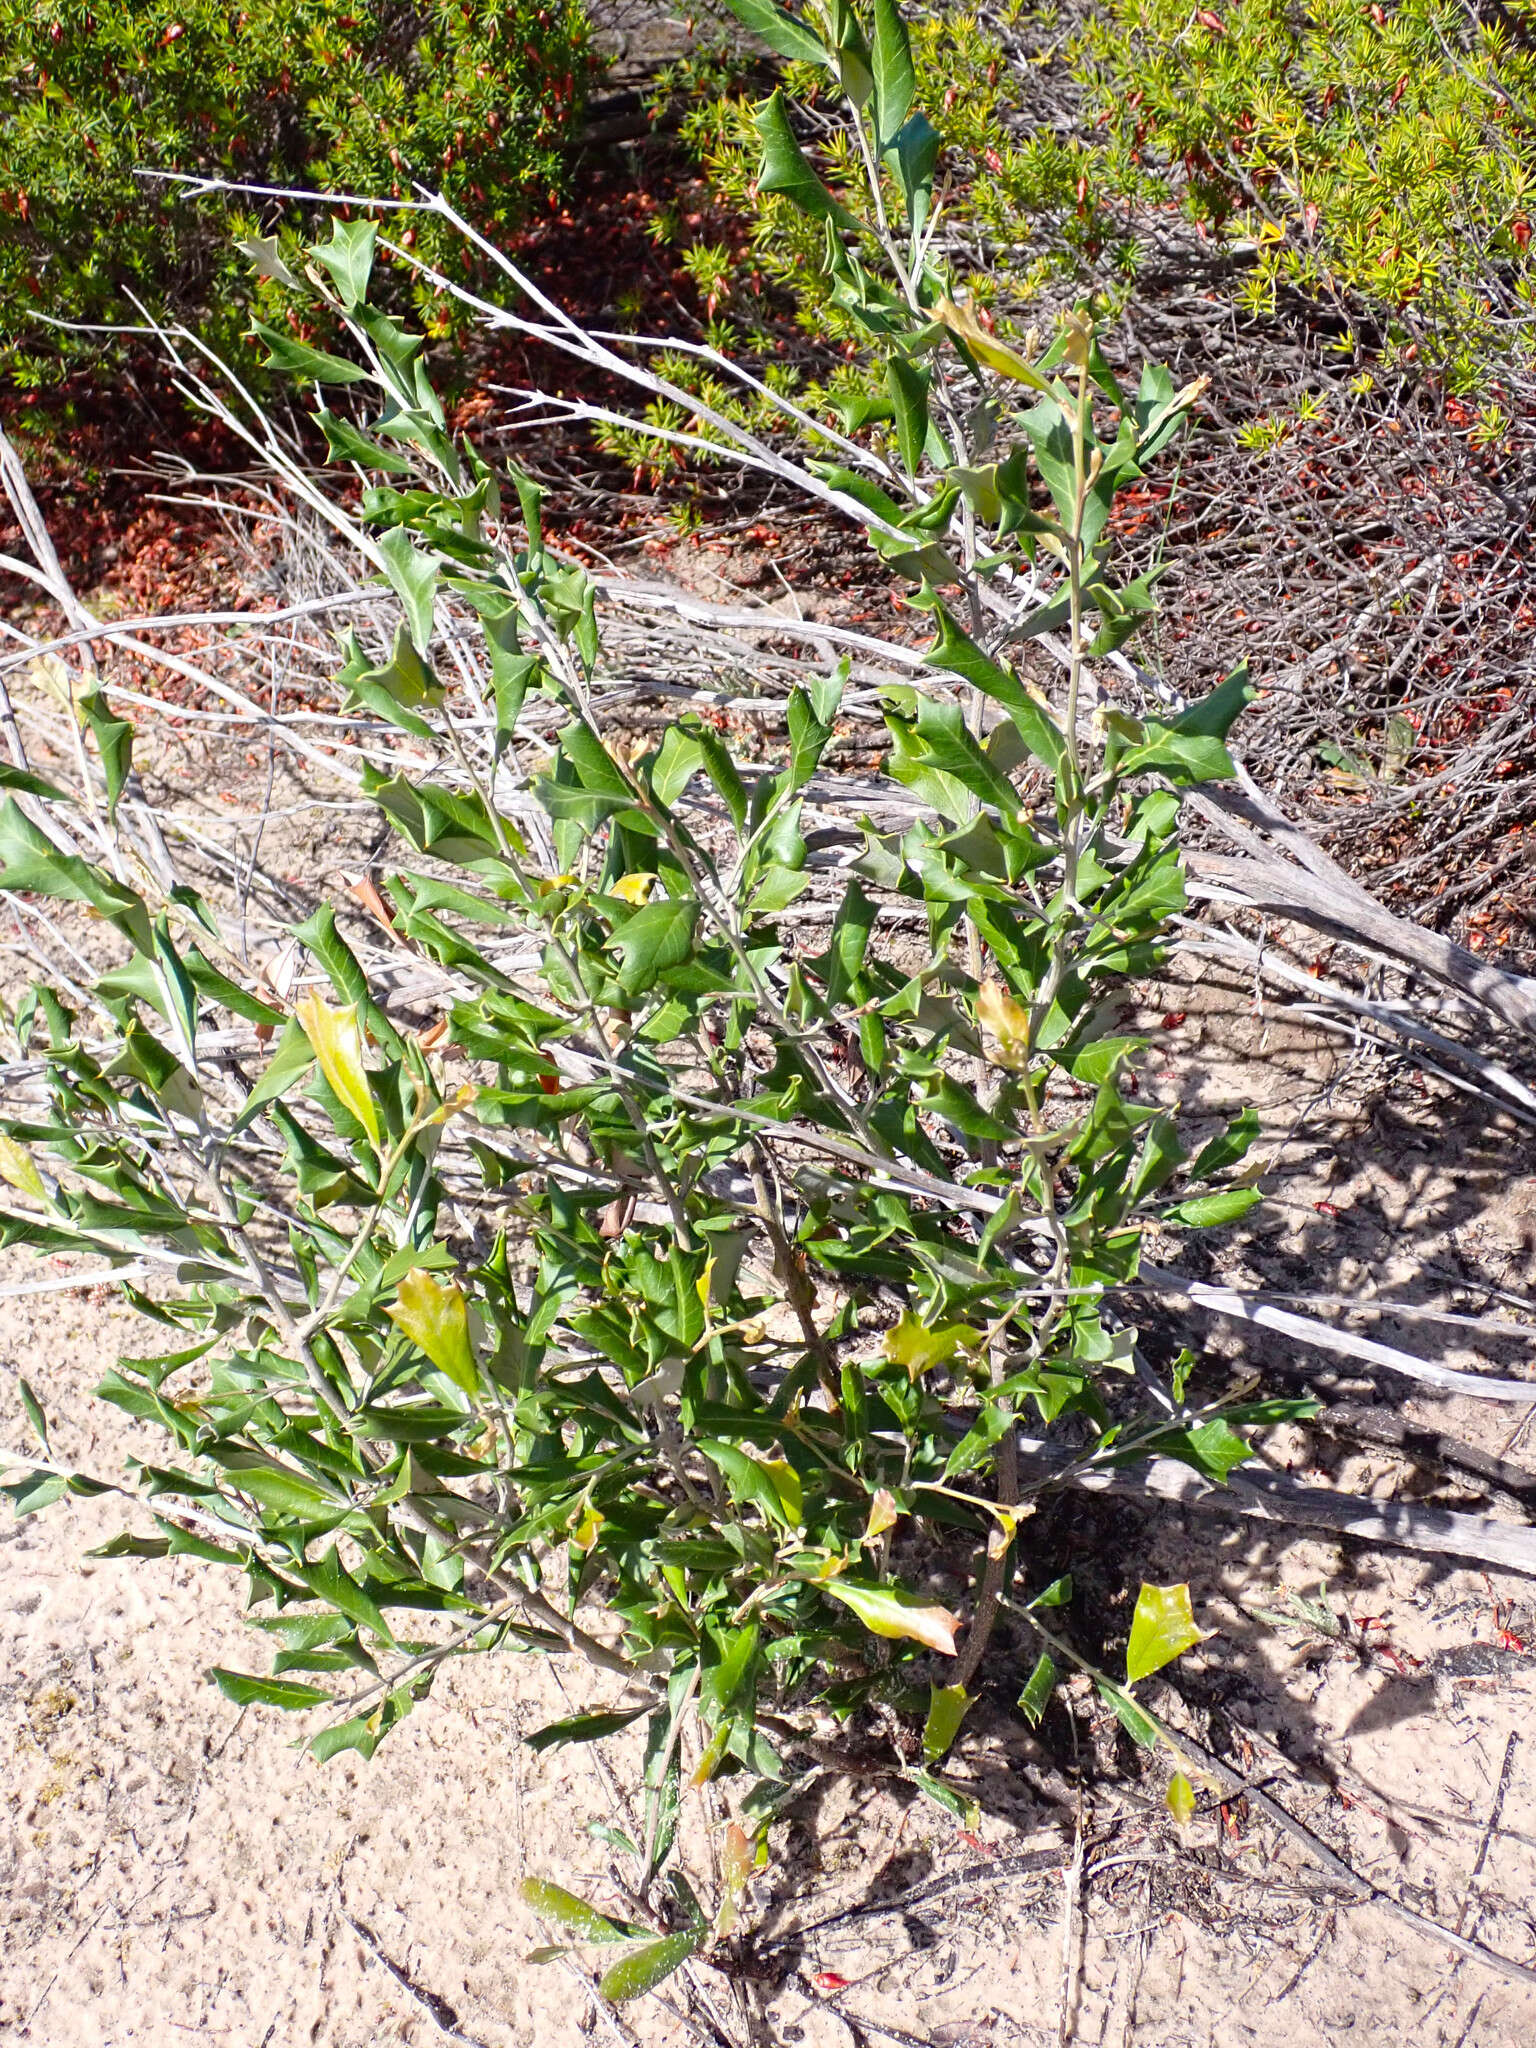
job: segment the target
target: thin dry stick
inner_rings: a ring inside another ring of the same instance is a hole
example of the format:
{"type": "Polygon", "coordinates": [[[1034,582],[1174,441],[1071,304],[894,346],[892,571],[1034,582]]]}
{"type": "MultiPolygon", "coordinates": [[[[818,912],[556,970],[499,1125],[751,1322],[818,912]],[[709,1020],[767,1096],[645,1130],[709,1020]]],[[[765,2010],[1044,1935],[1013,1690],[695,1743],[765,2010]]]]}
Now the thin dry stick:
{"type": "MultiPolygon", "coordinates": [[[[1519,1738],[1518,1730],[1510,1730],[1495,1796],[1456,1924],[1457,1934],[1461,1933],[1489,1852],[1490,1846],[1497,1832],[1511,1780],[1519,1738]]],[[[1479,1915],[1473,1914],[1474,1927],[1479,1915]]]]}
{"type": "Polygon", "coordinates": [[[1536,1969],[1502,1955],[1411,1908],[1364,1877],[1269,1794],[1193,1740],[1185,1731],[1163,1730],[1172,1745],[1189,1753],[1218,1783],[1227,1796],[1243,1796],[1290,1837],[1358,1903],[1373,1905],[1419,1934],[1508,1979],[1536,1987],[1536,1969]]]}
{"type": "Polygon", "coordinates": [[[383,1967],[421,2011],[425,2013],[443,2038],[464,2048],[489,2048],[489,2044],[466,2034],[459,2028],[457,2011],[438,1994],[417,1983],[406,1969],[391,1958],[368,1927],[354,1918],[344,1905],[337,1903],[340,1915],[370,1956],[383,1967]]]}
{"type": "Polygon", "coordinates": [[[1078,1972],[1081,1964],[1082,1942],[1077,1936],[1079,1917],[1079,1901],[1084,1859],[1084,1839],[1081,1810],[1079,1803],[1073,1852],[1064,1880],[1061,1939],[1061,1997],[1057,2032],[1058,2042],[1065,2048],[1074,2032],[1078,1972]]]}

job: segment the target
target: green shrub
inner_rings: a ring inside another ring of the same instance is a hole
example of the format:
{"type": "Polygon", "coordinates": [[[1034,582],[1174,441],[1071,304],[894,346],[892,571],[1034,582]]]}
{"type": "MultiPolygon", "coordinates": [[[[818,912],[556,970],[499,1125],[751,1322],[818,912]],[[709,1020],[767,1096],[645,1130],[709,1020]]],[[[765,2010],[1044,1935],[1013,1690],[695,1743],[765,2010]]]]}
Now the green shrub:
{"type": "MultiPolygon", "coordinates": [[[[35,989],[14,1020],[36,1084],[3,1118],[1,1242],[157,1264],[177,1285],[145,1306],[168,1326],[163,1355],[120,1362],[100,1391],[168,1440],[122,1487],[155,1517],[114,1555],[194,1554],[245,1574],[270,1668],[210,1674],[234,1701],[324,1716],[311,1753],[370,1752],[455,1655],[514,1649],[585,1655],[611,1699],[530,1738],[539,1750],[647,1723],[632,1854],[643,1917],[619,1922],[536,1880],[529,1902],[581,1942],[634,1942],[602,1982],[610,1998],[637,1996],[730,1926],[766,1826],[841,1721],[915,1712],[922,1730],[893,1768],[954,1815],[971,1809],[946,1765],[1000,1615],[1045,1642],[1020,1706],[1038,1721],[1071,1638],[1045,1615],[1071,1598],[1035,1509],[1061,1477],[1172,1454],[1218,1482],[1249,1454],[1239,1427],[1308,1409],[1190,1402],[1188,1354],[1151,1394],[1134,1324],[1144,1232],[1228,1224],[1261,1198],[1241,1164],[1259,1126],[1246,1111],[1190,1156],[1173,1115],[1137,1098],[1146,1040],[1125,1027],[1126,979],[1154,970],[1184,905],[1180,790],[1231,771],[1223,736],[1252,693],[1240,671],[1177,717],[1092,702],[1097,668],[1151,611],[1148,583],[1117,572],[1110,508],[1178,438],[1199,395],[1152,365],[1123,389],[1077,314],[1036,361],[1000,343],[954,298],[929,241],[937,134],[913,103],[909,43],[890,0],[876,0],[872,39],[846,6],[822,61],[839,73],[871,155],[857,214],[833,200],[794,140],[779,94],[757,109],[758,183],[818,223],[831,290],[885,361],[865,433],[802,465],[573,328],[546,331],[579,360],[679,408],[651,430],[704,438],[860,527],[934,632],[921,667],[896,642],[875,689],[808,660],[780,699],[774,759],[749,768],[707,719],[685,713],[652,742],[613,712],[597,585],[545,537],[540,491],[452,438],[403,324],[369,303],[373,227],[338,223],[309,266],[346,358],[273,338],[273,364],[345,399],[319,416],[334,451],[365,484],[354,520],[339,486],[327,510],[399,601],[392,636],[348,636],[340,679],[354,717],[374,720],[360,779],[398,839],[376,901],[414,981],[404,1005],[322,906],[300,929],[307,986],[288,1012],[256,981],[215,901],[138,854],[130,729],[99,689],[78,700],[91,765],[71,799],[17,770],[0,771],[0,891],[90,906],[120,956],[89,990],[35,989]],[[657,1897],[688,1784],[720,1777],[734,1794],[713,1923],[680,1875],[657,1897]],[[883,823],[829,810],[827,751],[850,716],[884,729],[883,823]],[[1059,648],[1061,687],[1049,696],[1017,664],[1031,641],[1059,648]],[[1043,1463],[1018,1442],[1022,1425],[1056,1434],[1043,1463]]],[[[1093,1675],[1136,1739],[1160,1735],[1129,1689],[1198,1639],[1185,1586],[1142,1589],[1120,1678],[1093,1675]]],[[[106,1484],[53,1458],[42,1403],[24,1391],[39,1448],[7,1491],[23,1513],[106,1484]]],[[[807,31],[753,0],[755,17],[786,42],[807,31]]],[[[282,477],[313,502],[315,484],[272,444],[282,477]]]]}
{"type": "MultiPolygon", "coordinates": [[[[296,218],[277,201],[188,201],[176,187],[134,176],[145,167],[248,183],[377,195],[407,193],[417,177],[452,199],[487,233],[504,233],[562,178],[561,140],[585,93],[588,35],[579,0],[246,0],[0,0],[0,365],[13,380],[35,383],[58,360],[60,344],[32,316],[112,323],[137,318],[125,292],[197,323],[211,342],[226,346],[240,332],[250,302],[249,273],[230,236],[294,228],[296,218]]],[[[418,224],[417,253],[462,267],[462,244],[436,220],[418,224]]],[[[265,298],[280,304],[282,289],[268,281],[265,298]]]]}
{"type": "Polygon", "coordinates": [[[1079,40],[1078,61],[1090,79],[1095,107],[1121,144],[1140,155],[1154,193],[1177,192],[1196,221],[1258,243],[1257,261],[1237,289],[1241,304],[1267,312],[1284,285],[1315,299],[1334,292],[1385,316],[1403,338],[1410,321],[1463,384],[1478,382],[1512,351],[1526,353],[1536,292],[1528,254],[1536,161],[1536,14],[1524,0],[1481,11],[1458,0],[1397,0],[1386,6],[1349,0],[1224,0],[1194,10],[1183,0],[1109,0],[1079,40]]]}
{"type": "MultiPolygon", "coordinates": [[[[948,222],[977,297],[1019,308],[1063,283],[1096,290],[1108,311],[1121,304],[1140,266],[1138,216],[1178,209],[1216,239],[1247,244],[1233,294],[1249,312],[1269,314],[1283,289],[1379,323],[1391,355],[1412,341],[1463,390],[1485,385],[1504,365],[1529,358],[1535,288],[1529,250],[1536,165],[1536,17],[1526,0],[1480,14],[1459,0],[1405,0],[1389,9],[1360,0],[1244,0],[1198,9],[1178,0],[1106,0],[1075,13],[1048,0],[1010,0],[987,22],[964,10],[929,13],[913,26],[919,104],[945,126],[948,222]],[[1073,110],[1069,126],[1029,115],[1059,105],[1073,110]],[[1035,95],[1035,66],[1050,83],[1035,95]]],[[[853,325],[817,292],[811,230],[784,205],[754,206],[751,108],[741,97],[681,93],[682,128],[719,198],[748,222],[748,268],[795,298],[808,330],[853,339],[853,325]]],[[[854,139],[834,118],[818,133],[818,158],[834,185],[856,169],[854,139]]],[[[785,79],[801,99],[823,93],[813,65],[790,61],[785,79]]],[[[733,312],[750,305],[738,287],[733,312]]]]}

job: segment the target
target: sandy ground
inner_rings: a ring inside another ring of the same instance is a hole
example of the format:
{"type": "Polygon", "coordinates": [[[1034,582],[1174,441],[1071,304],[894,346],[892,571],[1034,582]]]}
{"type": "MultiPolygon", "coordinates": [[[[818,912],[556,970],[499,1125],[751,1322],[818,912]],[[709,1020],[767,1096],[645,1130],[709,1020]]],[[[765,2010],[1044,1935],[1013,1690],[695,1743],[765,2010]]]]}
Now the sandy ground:
{"type": "MultiPolygon", "coordinates": [[[[90,2048],[203,2039],[251,2048],[466,2041],[488,2047],[713,2038],[697,1998],[686,2021],[652,1998],[613,2015],[592,2000],[582,1966],[525,1962],[546,1936],[516,1893],[528,1872],[613,1897],[606,1852],[586,1824],[619,1817],[593,1752],[530,1753],[520,1737],[602,1692],[582,1674],[511,1656],[455,1666],[373,1761],[305,1762],[283,1715],[234,1709],[203,1677],[212,1663],[264,1668],[225,1574],[187,1561],[90,1561],[85,1553],[143,1511],[107,1498],[0,1526],[0,1920],[0,2039],[90,2048]]],[[[1329,1890],[1316,1867],[1242,1804],[1205,1808],[1181,1836],[1086,1691],[1074,1698],[1072,1732],[1094,1764],[1082,1803],[1062,1775],[1062,1724],[1034,1739],[998,1704],[979,1711],[964,1749],[986,1816],[972,1837],[892,1783],[823,1779],[780,1829],[756,1904],[765,1939],[951,1873],[951,1890],[808,1935],[754,1983],[699,1972],[702,1995],[736,2039],[835,2045],[885,2039],[953,2048],[1058,2041],[1210,2048],[1392,2039],[1475,2048],[1524,2039],[1536,2019],[1536,1994],[1329,1890]],[[1084,1871],[1018,1869],[1019,1853],[1071,1847],[1082,1824],[1084,1871]]],[[[1083,1505],[1056,1527],[1080,1576],[1189,1580],[1209,1641],[1178,1668],[1186,1727],[1244,1755],[1274,1794],[1384,1890],[1519,1961],[1536,1959],[1536,1791],[1528,1764],[1536,1631],[1531,1587],[1444,1562],[1345,1547],[1218,1518],[1083,1505]],[[1334,1611],[1370,1625],[1346,1642],[1267,1619],[1326,1584],[1334,1611]]],[[[1212,1110],[1263,1064],[1271,1130],[1301,1128],[1243,1256],[1253,1270],[1338,1286],[1405,1284],[1465,1308],[1471,1286],[1528,1287],[1536,1200],[1523,1141],[1472,1113],[1261,1017],[1218,979],[1188,1002],[1154,1084],[1196,1087],[1212,1110]]],[[[16,1375],[44,1394],[61,1454],[105,1478],[157,1444],[88,1391],[104,1369],[151,1334],[109,1299],[66,1293],[0,1301],[0,1441],[23,1443],[16,1375]]],[[[1289,1460],[1386,1494],[1403,1480],[1390,1455],[1345,1459],[1298,1435],[1289,1460]]],[[[1493,1449],[1519,1411],[1414,1401],[1409,1412],[1493,1449]]],[[[698,1807],[684,1828],[696,1884],[708,1892],[709,1813],[698,1807]]],[[[6,1280],[55,1270],[12,1255],[6,1280]]]]}

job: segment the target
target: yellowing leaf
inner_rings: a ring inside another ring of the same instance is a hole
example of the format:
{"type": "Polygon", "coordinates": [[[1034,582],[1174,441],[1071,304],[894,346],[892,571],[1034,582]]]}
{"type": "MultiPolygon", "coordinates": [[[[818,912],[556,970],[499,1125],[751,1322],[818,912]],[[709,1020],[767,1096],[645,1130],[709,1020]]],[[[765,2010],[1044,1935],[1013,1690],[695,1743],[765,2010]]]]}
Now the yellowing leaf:
{"type": "Polygon", "coordinates": [[[478,1374],[469,1332],[467,1304],[459,1287],[453,1282],[442,1283],[424,1269],[415,1269],[404,1276],[397,1289],[397,1302],[387,1310],[393,1321],[462,1392],[472,1396],[478,1384],[478,1374]]]}
{"type": "Polygon", "coordinates": [[[0,1133],[0,1178],[19,1191],[29,1195],[41,1203],[46,1201],[45,1187],[37,1168],[27,1148],[4,1133],[0,1133]]]}
{"type": "Polygon", "coordinates": [[[1090,363],[1094,331],[1084,315],[1074,309],[1064,313],[1062,320],[1062,341],[1065,360],[1074,367],[1085,368],[1090,363]]]}
{"type": "Polygon", "coordinates": [[[1031,1029],[1029,1013],[997,981],[983,982],[976,1001],[977,1019],[984,1029],[996,1042],[995,1063],[1014,1070],[1024,1068],[1028,1063],[1031,1029]]]}
{"type": "MultiPolygon", "coordinates": [[[[728,1715],[716,1729],[689,1781],[689,1789],[697,1790],[712,1779],[724,1755],[735,1725],[728,1715]]],[[[686,1581],[680,1599],[686,1599],[686,1581]]]]}
{"type": "Polygon", "coordinates": [[[570,1543],[573,1548],[584,1553],[590,1550],[596,1542],[606,1518],[588,1502],[577,1526],[570,1536],[570,1543]]]}
{"type": "Polygon", "coordinates": [[[1170,1813],[1181,1826],[1187,1825],[1193,1818],[1195,1811],[1195,1794],[1189,1779],[1182,1772],[1174,1774],[1167,1789],[1165,1802],[1170,1813]]]}
{"type": "Polygon", "coordinates": [[[375,1149],[379,1149],[381,1133],[377,1110],[370,1091],[356,1004],[335,1009],[315,992],[309,992],[295,1004],[295,1013],[324,1076],[336,1096],[365,1129],[375,1149]]]}
{"type": "Polygon", "coordinates": [[[913,1640],[943,1655],[957,1655],[954,1637],[961,1620],[955,1613],[894,1586],[878,1585],[841,1578],[826,1582],[824,1592],[849,1607],[870,1632],[883,1638],[913,1640]]]}
{"type": "Polygon", "coordinates": [[[1050,391],[1049,381],[1016,350],[987,331],[969,306],[961,307],[942,295],[934,305],[934,317],[963,343],[978,360],[997,373],[1042,393],[1050,391]]]}
{"type": "Polygon", "coordinates": [[[896,1523],[901,1512],[892,1493],[882,1487],[876,1491],[872,1498],[866,1527],[862,1540],[867,1543],[877,1538],[896,1523]]]}
{"type": "Polygon", "coordinates": [[[75,711],[77,697],[86,688],[86,679],[80,673],[73,671],[55,654],[44,654],[30,664],[28,673],[33,683],[55,698],[66,710],[75,711]]]}
{"type": "MultiPolygon", "coordinates": [[[[727,1828],[721,1856],[721,1900],[714,1927],[715,1939],[721,1939],[730,1933],[737,1919],[740,1902],[752,1872],[753,1862],[753,1844],[739,1825],[733,1823],[727,1828]]],[[[721,1732],[729,1733],[728,1724],[721,1732]]]]}
{"type": "Polygon", "coordinates": [[[639,906],[647,901],[657,881],[655,874],[641,872],[627,873],[613,884],[608,893],[632,905],[639,906]]]}
{"type": "Polygon", "coordinates": [[[803,1489],[799,1474],[791,1464],[784,1460],[762,1458],[758,1461],[766,1474],[781,1505],[785,1519],[791,1527],[802,1527],[804,1520],[803,1489]]]}
{"type": "Polygon", "coordinates": [[[924,1372],[949,1363],[960,1353],[974,1351],[981,1342],[980,1334],[968,1325],[950,1324],[929,1328],[905,1310],[900,1319],[885,1335],[883,1347],[887,1360],[905,1367],[914,1383],[924,1372]]]}
{"type": "Polygon", "coordinates": [[[1127,1682],[1131,1685],[1152,1674],[1203,1639],[1203,1633],[1194,1622],[1188,1585],[1157,1586],[1143,1583],[1138,1597],[1127,1647],[1127,1682]]]}

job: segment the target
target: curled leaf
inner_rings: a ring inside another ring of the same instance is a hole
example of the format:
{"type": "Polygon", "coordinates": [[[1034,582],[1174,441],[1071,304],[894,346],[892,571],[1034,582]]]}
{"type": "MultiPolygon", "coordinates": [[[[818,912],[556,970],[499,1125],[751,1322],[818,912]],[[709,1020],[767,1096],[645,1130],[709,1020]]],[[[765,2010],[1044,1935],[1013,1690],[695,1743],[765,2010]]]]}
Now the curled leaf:
{"type": "Polygon", "coordinates": [[[608,893],[637,908],[647,902],[659,878],[653,873],[631,872],[625,874],[612,884],[608,893]]]}
{"type": "Polygon", "coordinates": [[[973,1698],[960,1684],[942,1688],[935,1686],[930,1689],[930,1704],[923,1737],[924,1759],[931,1764],[940,1760],[950,1749],[973,1698]]]}
{"type": "Polygon", "coordinates": [[[1056,1682],[1056,1666],[1048,1653],[1041,1653],[1018,1699],[1018,1705],[1032,1727],[1039,1727],[1056,1682]]]}
{"type": "Polygon", "coordinates": [[[995,1042],[995,1050],[989,1054],[996,1064],[1015,1070],[1026,1067],[1029,1056],[1031,1029],[1029,1013],[996,981],[988,980],[981,986],[976,1003],[977,1020],[995,1042]]]}
{"type": "Polygon", "coordinates": [[[738,1824],[732,1823],[727,1829],[721,1855],[721,1876],[722,1898],[715,1925],[715,1936],[719,1940],[730,1932],[735,1923],[740,1903],[753,1869],[753,1848],[750,1839],[738,1824]]]}
{"type": "Polygon", "coordinates": [[[978,361],[998,374],[1042,393],[1049,393],[1049,381],[1019,352],[987,331],[970,306],[962,307],[942,295],[933,308],[934,317],[960,341],[978,361]]]}

